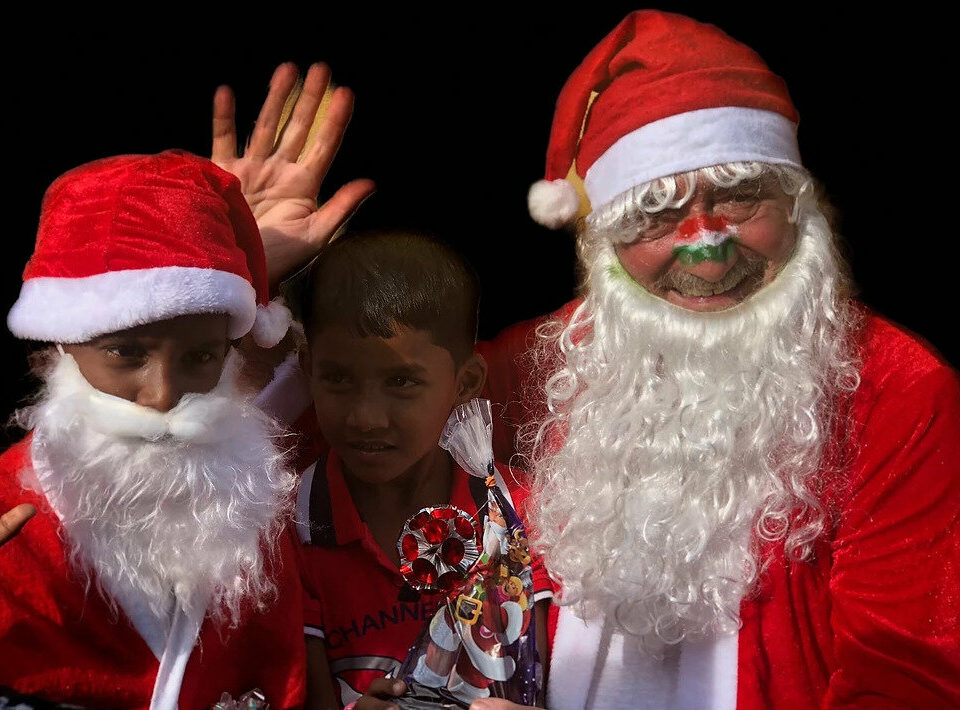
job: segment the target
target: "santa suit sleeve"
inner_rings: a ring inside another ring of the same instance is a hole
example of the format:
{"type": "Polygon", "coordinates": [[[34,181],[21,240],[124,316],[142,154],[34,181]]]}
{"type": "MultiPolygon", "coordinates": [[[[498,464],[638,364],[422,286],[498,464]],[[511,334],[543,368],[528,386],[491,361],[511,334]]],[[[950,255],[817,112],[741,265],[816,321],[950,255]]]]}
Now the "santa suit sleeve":
{"type": "Polygon", "coordinates": [[[824,708],[960,708],[960,470],[960,383],[955,372],[940,363],[936,367],[893,374],[861,385],[869,389],[867,405],[857,413],[852,472],[834,543],[830,588],[832,604],[831,613],[836,669],[831,675],[824,708]]]}
{"type": "Polygon", "coordinates": [[[567,321],[581,301],[577,298],[551,314],[515,324],[503,330],[492,341],[480,341],[475,350],[482,355],[487,363],[488,373],[482,396],[490,400],[494,415],[494,452],[496,460],[511,464],[517,451],[516,434],[525,423],[539,420],[545,411],[543,380],[551,365],[535,358],[533,348],[537,343],[536,328],[547,321],[567,321]]]}

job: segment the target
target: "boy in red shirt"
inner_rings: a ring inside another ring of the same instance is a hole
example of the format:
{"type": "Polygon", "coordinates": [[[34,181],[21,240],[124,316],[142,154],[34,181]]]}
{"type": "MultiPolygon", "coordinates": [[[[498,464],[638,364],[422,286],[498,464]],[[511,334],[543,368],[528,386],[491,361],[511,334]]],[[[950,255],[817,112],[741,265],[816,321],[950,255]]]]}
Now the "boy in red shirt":
{"type": "MultiPolygon", "coordinates": [[[[476,277],[463,259],[444,244],[424,236],[400,233],[369,233],[338,241],[321,255],[311,271],[301,313],[308,343],[302,358],[303,369],[310,379],[318,425],[331,450],[305,471],[297,502],[297,519],[302,548],[308,664],[308,707],[338,708],[359,698],[371,681],[397,669],[421,628],[431,619],[441,598],[417,594],[400,577],[397,539],[405,521],[426,506],[449,503],[474,516],[487,499],[483,481],[467,475],[437,443],[452,409],[478,395],[485,381],[486,363],[474,351],[479,291],[476,277]]],[[[533,560],[537,629],[545,629],[546,606],[551,595],[549,580],[538,558],[533,560]]],[[[501,465],[501,487],[521,514],[526,493],[518,486],[516,473],[501,465]]]]}

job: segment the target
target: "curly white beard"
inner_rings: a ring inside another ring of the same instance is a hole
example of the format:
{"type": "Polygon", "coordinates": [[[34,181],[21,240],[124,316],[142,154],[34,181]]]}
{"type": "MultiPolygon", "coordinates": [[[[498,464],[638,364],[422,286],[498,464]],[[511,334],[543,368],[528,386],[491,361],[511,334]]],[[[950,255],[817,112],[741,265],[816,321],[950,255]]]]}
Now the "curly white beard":
{"type": "Polygon", "coordinates": [[[234,390],[237,357],[231,353],[218,386],[208,394],[186,394],[175,408],[165,414],[103,393],[88,384],[71,356],[62,354],[48,375],[40,401],[17,416],[34,430],[32,454],[36,482],[24,481],[46,495],[61,520],[73,562],[89,582],[94,579],[108,604],[133,597],[159,620],[167,619],[175,601],[188,613],[206,610],[217,623],[236,625],[245,610],[263,608],[277,593],[266,566],[288,510],[295,482],[273,440],[274,424],[234,390]]]}
{"type": "Polygon", "coordinates": [[[845,293],[829,227],[809,196],[800,196],[797,253],[772,283],[737,307],[718,313],[692,313],[651,295],[625,274],[608,240],[586,238],[582,254],[588,270],[586,299],[569,323],[549,323],[540,330],[542,349],[562,353],[563,362],[546,384],[550,413],[539,425],[532,460],[535,505],[529,510],[546,566],[562,581],[564,598],[584,619],[604,615],[616,628],[639,637],[642,646],[655,655],[667,644],[738,628],[740,600],[759,574],[758,540],[784,540],[788,554],[803,558],[826,522],[817,498],[823,447],[830,432],[834,395],[857,386],[857,368],[849,342],[856,318],[845,293]]]}

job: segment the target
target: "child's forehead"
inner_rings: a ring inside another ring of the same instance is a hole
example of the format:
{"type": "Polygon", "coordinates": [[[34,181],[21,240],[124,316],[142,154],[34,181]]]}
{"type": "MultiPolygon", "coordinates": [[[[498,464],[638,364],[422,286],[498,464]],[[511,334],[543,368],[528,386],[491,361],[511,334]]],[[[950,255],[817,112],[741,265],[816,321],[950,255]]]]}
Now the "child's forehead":
{"type": "Polygon", "coordinates": [[[449,359],[452,364],[452,356],[447,349],[437,344],[433,331],[394,323],[391,335],[386,336],[362,333],[355,328],[345,324],[335,323],[327,326],[312,334],[309,345],[311,355],[321,362],[329,362],[344,366],[389,368],[400,367],[429,369],[449,359]]]}

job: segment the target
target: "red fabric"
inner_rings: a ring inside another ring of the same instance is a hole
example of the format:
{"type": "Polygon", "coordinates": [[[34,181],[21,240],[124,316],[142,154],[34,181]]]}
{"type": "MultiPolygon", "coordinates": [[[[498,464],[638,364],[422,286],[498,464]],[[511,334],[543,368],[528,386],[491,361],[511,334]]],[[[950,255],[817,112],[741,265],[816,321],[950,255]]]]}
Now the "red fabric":
{"type": "MultiPolygon", "coordinates": [[[[860,341],[862,357],[861,384],[847,407],[846,469],[825,495],[824,503],[838,514],[838,525],[818,542],[812,562],[788,562],[780,544],[764,551],[770,562],[756,591],[742,603],[738,669],[738,709],[865,708],[917,707],[927,709],[960,707],[960,488],[960,383],[956,373],[915,337],[874,313],[865,312],[860,341]]],[[[489,363],[488,397],[505,407],[507,422],[495,429],[497,456],[509,456],[517,423],[522,423],[542,405],[522,405],[516,393],[537,388],[520,348],[531,342],[535,320],[515,326],[479,348],[489,363]]],[[[566,320],[576,305],[575,301],[552,315],[566,320]]]]}
{"type": "Polygon", "coordinates": [[[591,51],[569,78],[558,98],[548,149],[545,176],[548,180],[565,178],[575,158],[578,173],[582,178],[594,162],[620,138],[645,125],[673,115],[707,108],[738,107],[761,109],[779,113],[796,124],[798,117],[783,80],[771,72],[756,53],[712,25],[703,24],[684,16],[652,10],[632,12],[591,51]],[[598,92],[597,98],[590,104],[592,92],[598,92]]]}
{"type": "MultiPolygon", "coordinates": [[[[16,538],[0,549],[0,685],[53,700],[95,708],[137,709],[148,708],[159,663],[123,613],[113,614],[94,587],[87,592],[67,562],[57,519],[41,496],[21,488],[18,473],[29,464],[29,437],[0,456],[0,511],[22,502],[33,503],[39,511],[16,538]]],[[[305,696],[305,651],[303,642],[301,593],[292,539],[284,533],[275,566],[280,597],[267,613],[250,617],[240,628],[227,632],[224,642],[210,622],[205,622],[185,673],[178,704],[182,710],[205,708],[217,701],[224,690],[236,696],[258,686],[275,709],[300,708],[305,696]]]]}
{"type": "MultiPolygon", "coordinates": [[[[304,623],[308,630],[319,631],[324,635],[331,672],[339,690],[342,704],[352,701],[369,686],[370,682],[399,667],[414,640],[436,611],[438,599],[424,594],[419,601],[398,601],[403,580],[396,565],[380,549],[367,526],[360,518],[344,480],[339,457],[332,450],[328,456],[326,469],[337,546],[304,545],[300,548],[304,591],[304,623]]],[[[468,486],[468,474],[456,467],[450,503],[473,515],[478,511],[468,486]]],[[[509,468],[497,465],[519,513],[527,497],[509,468]]],[[[551,583],[538,556],[532,558],[534,593],[552,592],[551,583]]]]}
{"type": "Polygon", "coordinates": [[[269,301],[266,265],[260,235],[254,218],[242,194],[238,179],[205,159],[180,151],[167,151],[153,156],[123,155],[91,162],[65,173],[48,188],[43,201],[35,251],[24,271],[24,280],[40,277],[80,278],[113,271],[175,266],[205,268],[233,273],[252,282],[261,306],[269,301]]]}

